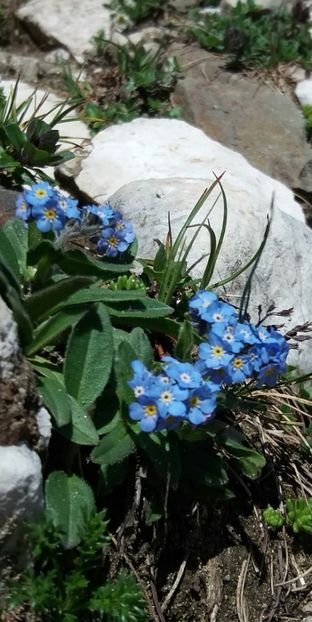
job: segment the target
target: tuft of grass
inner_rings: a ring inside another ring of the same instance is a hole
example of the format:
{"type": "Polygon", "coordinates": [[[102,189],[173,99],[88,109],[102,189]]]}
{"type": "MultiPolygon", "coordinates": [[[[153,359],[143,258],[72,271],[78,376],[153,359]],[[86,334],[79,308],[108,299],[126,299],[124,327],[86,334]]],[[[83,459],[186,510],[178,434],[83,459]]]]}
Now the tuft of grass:
{"type": "Polygon", "coordinates": [[[113,0],[110,6],[110,8],[125,16],[134,24],[138,24],[148,19],[155,19],[165,10],[167,2],[164,0],[160,3],[159,0],[113,0]]]}
{"type": "Polygon", "coordinates": [[[233,65],[237,66],[274,68],[279,64],[294,61],[298,62],[306,69],[312,69],[312,41],[310,32],[309,13],[302,11],[299,16],[296,6],[291,13],[285,9],[274,12],[264,9],[256,5],[253,0],[249,0],[245,3],[240,2],[234,7],[229,8],[228,13],[213,13],[203,14],[197,9],[190,12],[191,25],[188,32],[202,47],[215,52],[226,53],[232,56],[233,65]]]}
{"type": "Polygon", "coordinates": [[[80,83],[74,80],[67,69],[64,75],[65,88],[81,107],[80,118],[88,124],[91,130],[95,133],[113,123],[128,122],[142,115],[151,116],[160,116],[179,117],[181,113],[180,108],[171,106],[170,99],[170,94],[181,72],[181,68],[175,57],[166,57],[160,49],[156,51],[146,51],[143,45],[128,43],[127,47],[118,45],[106,40],[101,32],[93,39],[97,61],[101,63],[102,73],[96,73],[98,82],[93,85],[89,83],[80,83]],[[97,86],[102,80],[104,88],[108,82],[113,85],[108,94],[95,99],[91,99],[91,93],[97,92],[97,86]]]}

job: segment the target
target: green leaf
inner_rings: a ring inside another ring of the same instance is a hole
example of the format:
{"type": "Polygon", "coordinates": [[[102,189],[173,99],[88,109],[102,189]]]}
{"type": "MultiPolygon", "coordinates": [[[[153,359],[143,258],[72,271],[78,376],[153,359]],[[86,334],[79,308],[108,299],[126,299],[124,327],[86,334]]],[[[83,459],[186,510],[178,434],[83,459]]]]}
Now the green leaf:
{"type": "Polygon", "coordinates": [[[0,265],[2,261],[10,267],[10,269],[13,273],[16,280],[20,281],[21,276],[20,271],[16,249],[14,243],[3,227],[0,230],[0,265]]]}
{"type": "Polygon", "coordinates": [[[98,445],[91,454],[91,458],[94,463],[108,466],[122,461],[131,454],[135,447],[134,443],[121,420],[116,427],[100,441],[98,445]]]}
{"type": "Polygon", "coordinates": [[[117,384],[117,388],[116,390],[119,400],[129,404],[134,400],[134,395],[132,389],[129,387],[128,382],[133,376],[133,371],[130,363],[136,359],[136,353],[128,341],[122,341],[119,346],[117,353],[115,355],[114,368],[117,384]]]}
{"type": "Polygon", "coordinates": [[[174,356],[182,361],[189,361],[194,344],[194,340],[193,329],[191,322],[186,318],[180,328],[178,338],[174,350],[174,356]]]}
{"type": "Polygon", "coordinates": [[[47,478],[45,490],[46,514],[56,528],[63,532],[62,542],[64,547],[68,549],[72,548],[78,545],[85,531],[88,519],[95,510],[95,503],[92,490],[88,484],[83,480],[75,475],[68,476],[62,471],[54,471],[47,478]]]}
{"type": "Polygon", "coordinates": [[[0,145],[0,169],[5,168],[14,168],[19,167],[21,166],[20,162],[16,160],[6,152],[4,148],[0,145]]]}
{"type": "Polygon", "coordinates": [[[229,431],[222,434],[224,443],[224,444],[231,454],[237,459],[241,469],[244,474],[253,479],[254,479],[260,476],[262,470],[266,463],[265,457],[254,450],[247,447],[237,440],[229,431]]]}
{"type": "Polygon", "coordinates": [[[146,297],[142,297],[142,298],[130,304],[129,305],[128,309],[124,309],[124,304],[120,303],[114,303],[110,302],[106,304],[109,314],[118,318],[119,321],[131,319],[153,319],[165,317],[173,313],[173,309],[169,306],[163,303],[158,300],[146,297]]]}
{"type": "Polygon", "coordinates": [[[28,238],[28,233],[27,229],[24,224],[20,219],[16,218],[10,218],[4,225],[2,229],[12,245],[16,255],[18,263],[20,275],[24,277],[28,277],[27,262],[28,238]]]}
{"type": "Polygon", "coordinates": [[[133,349],[136,355],[136,358],[140,360],[148,367],[150,367],[153,361],[153,349],[149,340],[143,329],[139,327],[135,327],[128,336],[130,345],[133,349]]]}
{"type": "Polygon", "coordinates": [[[66,387],[69,393],[84,407],[90,406],[102,392],[106,385],[110,375],[113,359],[113,337],[111,323],[107,312],[103,304],[98,304],[87,312],[74,328],[68,342],[64,366],[64,374],[66,387]]]}
{"type": "Polygon", "coordinates": [[[53,418],[57,427],[65,426],[71,422],[71,406],[68,394],[61,382],[51,373],[47,376],[39,378],[38,387],[39,394],[42,398],[45,405],[49,411],[53,418]]]}
{"type": "Polygon", "coordinates": [[[60,433],[74,443],[81,445],[97,445],[99,438],[92,419],[72,396],[68,396],[70,406],[71,418],[71,423],[59,430],[60,433]]]}
{"type": "MultiPolygon", "coordinates": [[[[131,303],[146,298],[144,290],[137,290],[125,291],[111,290],[107,288],[93,286],[87,289],[82,289],[71,295],[63,302],[52,310],[53,312],[69,306],[83,304],[88,304],[96,302],[110,303],[131,303]]],[[[126,304],[126,308],[130,305],[126,304]]]]}
{"type": "Polygon", "coordinates": [[[96,276],[100,277],[104,280],[115,277],[116,274],[125,273],[129,271],[131,267],[131,263],[127,264],[111,263],[104,260],[101,261],[93,258],[78,250],[71,250],[73,251],[68,251],[59,256],[57,262],[59,266],[66,274],[73,275],[96,276]]]}
{"type": "Polygon", "coordinates": [[[8,139],[10,144],[14,147],[16,151],[20,151],[24,146],[26,142],[26,135],[22,132],[17,123],[11,123],[3,127],[5,133],[8,139]]]}
{"type": "Polygon", "coordinates": [[[73,293],[89,283],[91,281],[86,277],[75,276],[77,277],[65,278],[60,281],[33,294],[26,299],[25,304],[28,311],[33,320],[34,321],[50,315],[50,310],[73,293]]]}
{"type": "Polygon", "coordinates": [[[60,312],[47,321],[36,330],[34,338],[26,349],[26,355],[31,356],[48,344],[55,341],[65,330],[74,326],[79,319],[84,315],[85,311],[84,309],[65,310],[60,312]]]}
{"type": "Polygon", "coordinates": [[[31,342],[33,329],[31,321],[18,292],[16,288],[10,284],[13,282],[18,288],[18,283],[15,282],[15,278],[12,273],[1,260],[0,263],[0,294],[6,303],[11,308],[15,320],[18,326],[19,336],[22,346],[25,347],[31,342]]]}

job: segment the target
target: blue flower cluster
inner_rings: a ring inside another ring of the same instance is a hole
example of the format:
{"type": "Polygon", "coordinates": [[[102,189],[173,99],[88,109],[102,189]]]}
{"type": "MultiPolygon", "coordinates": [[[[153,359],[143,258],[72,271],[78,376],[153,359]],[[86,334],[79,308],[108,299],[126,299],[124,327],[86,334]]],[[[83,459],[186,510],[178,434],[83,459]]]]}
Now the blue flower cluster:
{"type": "Polygon", "coordinates": [[[59,233],[69,221],[75,221],[82,225],[88,225],[89,215],[95,215],[99,223],[99,234],[94,236],[98,254],[114,257],[126,251],[135,238],[132,224],[124,221],[121,212],[115,210],[108,204],[98,205],[88,205],[78,209],[78,201],[62,193],[46,182],[40,182],[25,190],[19,195],[16,204],[16,216],[26,223],[34,221],[38,229],[43,233],[51,231],[59,233]]]}
{"type": "Polygon", "coordinates": [[[270,387],[274,386],[278,375],[286,370],[286,359],[288,352],[288,344],[284,337],[275,330],[256,326],[246,321],[240,322],[236,311],[232,306],[219,300],[213,292],[204,290],[197,292],[188,305],[195,321],[205,324],[206,340],[198,346],[198,360],[193,364],[180,362],[169,356],[162,357],[163,367],[162,372],[156,375],[147,370],[141,361],[132,361],[132,367],[134,374],[129,384],[137,400],[130,405],[129,412],[130,418],[140,422],[141,431],[149,432],[175,428],[184,420],[196,426],[205,423],[213,417],[218,393],[226,386],[244,382],[249,379],[255,379],[258,386],[266,385],[270,387]]]}
{"type": "Polygon", "coordinates": [[[203,374],[208,375],[210,380],[221,385],[229,385],[243,382],[247,379],[256,379],[257,386],[266,385],[270,387],[276,385],[277,376],[286,370],[286,359],[289,348],[286,339],[277,331],[272,328],[258,327],[247,321],[239,322],[238,314],[232,306],[219,300],[213,292],[203,290],[197,292],[190,302],[189,307],[194,318],[206,324],[206,342],[199,345],[198,353],[199,360],[196,364],[203,374]]]}
{"type": "Polygon", "coordinates": [[[66,222],[70,219],[80,219],[80,212],[78,208],[78,202],[70,197],[66,196],[54,188],[47,182],[40,182],[25,190],[19,195],[16,204],[16,217],[22,219],[25,223],[34,220],[38,229],[44,233],[51,231],[58,232],[64,228],[66,222]]]}
{"type": "Polygon", "coordinates": [[[120,253],[124,253],[135,239],[135,235],[133,229],[132,224],[123,220],[121,212],[113,209],[109,203],[98,206],[94,205],[85,206],[84,210],[89,214],[96,215],[102,225],[100,237],[97,240],[97,251],[99,255],[105,255],[111,257],[115,257],[120,253]]]}
{"type": "Polygon", "coordinates": [[[168,356],[162,359],[165,364],[161,374],[155,375],[147,370],[143,363],[137,360],[132,362],[132,368],[135,374],[129,383],[137,400],[129,406],[129,414],[132,419],[140,422],[141,429],[146,432],[159,431],[165,429],[172,429],[178,426],[183,419],[194,425],[207,422],[213,415],[216,405],[216,397],[220,387],[211,382],[204,380],[201,374],[193,364],[180,362],[168,356]]]}

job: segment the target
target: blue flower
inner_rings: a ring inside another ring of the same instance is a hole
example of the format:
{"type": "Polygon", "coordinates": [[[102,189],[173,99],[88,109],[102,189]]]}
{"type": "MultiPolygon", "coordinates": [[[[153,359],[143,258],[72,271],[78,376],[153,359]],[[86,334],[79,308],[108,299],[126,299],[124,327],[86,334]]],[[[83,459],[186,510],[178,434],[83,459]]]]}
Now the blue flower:
{"type": "Polygon", "coordinates": [[[69,219],[74,219],[79,220],[81,219],[81,215],[80,211],[77,206],[78,206],[78,201],[70,197],[65,196],[60,193],[57,193],[57,203],[59,208],[63,211],[65,216],[69,219]]]}
{"type": "Polygon", "coordinates": [[[109,227],[102,231],[101,236],[97,244],[97,251],[100,255],[104,254],[111,257],[117,257],[118,253],[122,253],[126,251],[129,245],[127,241],[123,239],[122,235],[114,229],[109,227]]]}
{"type": "Polygon", "coordinates": [[[246,378],[250,377],[252,368],[251,369],[250,361],[248,357],[243,355],[235,355],[231,362],[227,365],[226,371],[228,375],[232,382],[237,383],[245,382],[246,378]]]}
{"type": "Polygon", "coordinates": [[[221,324],[214,324],[209,332],[209,336],[210,340],[213,334],[219,337],[225,348],[225,349],[234,353],[238,353],[242,350],[244,346],[244,342],[240,339],[240,335],[237,330],[237,325],[232,323],[227,325],[221,324]]]}
{"type": "Polygon", "coordinates": [[[154,376],[144,365],[140,360],[132,361],[131,366],[134,372],[133,378],[128,382],[129,386],[133,389],[135,397],[139,400],[142,396],[146,396],[149,392],[151,385],[154,380],[154,376]]]}
{"type": "Polygon", "coordinates": [[[141,430],[145,432],[152,432],[156,429],[159,417],[159,412],[156,400],[154,400],[148,396],[143,396],[140,403],[134,401],[129,407],[129,415],[132,420],[139,421],[141,430]]]}
{"type": "Polygon", "coordinates": [[[216,406],[216,396],[212,394],[208,382],[202,386],[195,389],[190,393],[188,400],[188,410],[187,417],[190,422],[195,425],[201,424],[205,422],[213,417],[216,406]]]}
{"type": "Polygon", "coordinates": [[[211,304],[217,301],[217,297],[215,293],[211,291],[204,290],[200,290],[189,300],[189,307],[195,316],[200,318],[204,320],[203,315],[207,310],[211,304]]]}
{"type": "Polygon", "coordinates": [[[278,375],[283,371],[279,365],[269,364],[270,365],[263,366],[260,370],[256,380],[256,383],[258,387],[264,384],[272,388],[276,384],[278,375]]]}
{"type": "Polygon", "coordinates": [[[24,193],[21,193],[18,197],[16,201],[16,211],[15,213],[16,217],[26,221],[28,220],[31,214],[31,209],[25,198],[24,193]]]}
{"type": "Polygon", "coordinates": [[[110,204],[94,205],[96,204],[92,205],[88,205],[83,208],[88,214],[92,214],[97,216],[101,221],[102,224],[106,226],[110,226],[112,224],[113,212],[112,208],[111,208],[110,204]]]}
{"type": "Polygon", "coordinates": [[[171,378],[175,380],[181,388],[192,389],[200,386],[202,379],[201,374],[195,367],[195,366],[189,363],[183,363],[169,356],[165,356],[161,359],[166,363],[165,370],[167,375],[171,378]]]}
{"type": "Polygon", "coordinates": [[[57,203],[53,200],[49,200],[41,207],[33,206],[32,213],[35,219],[36,225],[39,230],[44,233],[51,231],[58,231],[64,228],[65,222],[65,216],[63,211],[59,208],[57,203]]]}
{"type": "Polygon", "coordinates": [[[55,192],[53,187],[47,182],[39,182],[41,183],[34,184],[31,188],[24,191],[25,198],[28,203],[32,206],[39,207],[44,205],[48,200],[54,196],[55,192]]]}
{"type": "Polygon", "coordinates": [[[175,383],[171,383],[167,386],[161,385],[158,386],[154,384],[153,391],[154,396],[155,394],[155,389],[157,392],[157,404],[159,411],[159,416],[162,418],[167,418],[168,416],[175,417],[184,417],[186,411],[186,407],[184,402],[187,398],[189,394],[187,390],[181,390],[175,383]],[[161,390],[159,391],[160,386],[161,386],[161,390]]]}
{"type": "Polygon", "coordinates": [[[237,322],[236,327],[236,337],[244,344],[253,345],[259,342],[258,330],[256,326],[246,321],[242,323],[237,322]]]}
{"type": "Polygon", "coordinates": [[[234,308],[230,305],[217,300],[209,305],[201,314],[201,319],[211,324],[223,324],[230,322],[237,314],[234,308]]]}
{"type": "Polygon", "coordinates": [[[216,336],[212,335],[209,343],[201,343],[198,350],[199,358],[204,361],[207,369],[218,369],[227,365],[233,358],[233,354],[225,349],[224,342],[216,336]]]}
{"type": "Polygon", "coordinates": [[[126,221],[125,222],[122,218],[118,220],[117,220],[114,225],[115,231],[117,231],[120,235],[122,239],[126,241],[129,246],[135,239],[135,233],[134,233],[132,224],[126,221]]]}

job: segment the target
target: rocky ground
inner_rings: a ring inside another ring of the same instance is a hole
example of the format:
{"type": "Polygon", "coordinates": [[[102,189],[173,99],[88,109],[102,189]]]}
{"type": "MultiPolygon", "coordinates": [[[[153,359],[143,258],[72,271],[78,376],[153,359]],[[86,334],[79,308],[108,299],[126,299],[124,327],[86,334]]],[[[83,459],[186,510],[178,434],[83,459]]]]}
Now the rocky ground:
{"type": "MultiPolygon", "coordinates": [[[[88,196],[101,200],[111,199],[130,218],[134,213],[141,254],[149,257],[154,251],[153,238],[165,238],[168,209],[172,216],[173,231],[177,230],[206,185],[213,181],[213,173],[226,172],[224,182],[229,202],[229,229],[216,280],[228,270],[233,271],[255,252],[260,243],[273,195],[275,204],[274,224],[260,273],[255,280],[253,304],[255,314],[260,303],[265,309],[273,302],[280,311],[294,307],[293,317],[284,319],[288,330],[311,319],[311,253],[312,233],[304,221],[311,223],[312,181],[312,150],[307,138],[301,104],[312,103],[312,78],[296,63],[280,66],[274,71],[229,71],[227,58],[203,50],[186,37],[187,9],[192,5],[206,4],[187,0],[175,0],[156,19],[124,30],[108,6],[103,6],[103,0],[3,0],[4,16],[0,22],[0,74],[4,81],[21,77],[21,98],[26,97],[36,87],[50,92],[49,106],[68,94],[64,81],[64,66],[78,83],[89,102],[100,104],[118,91],[119,85],[113,57],[110,63],[92,48],[90,41],[103,28],[107,37],[121,44],[139,40],[154,50],[164,37],[166,54],[176,57],[182,69],[170,96],[171,105],[181,107],[182,119],[140,119],[101,130],[93,139],[89,128],[81,120],[67,125],[63,134],[70,135],[76,150],[76,159],[58,172],[57,179],[79,197],[88,196]]],[[[191,509],[180,500],[170,514],[177,521],[167,525],[167,532],[144,533],[130,511],[124,523],[124,539],[129,538],[128,552],[140,576],[153,583],[154,563],[158,570],[157,591],[151,591],[156,620],[171,622],[237,622],[312,622],[311,547],[294,546],[286,531],[273,538],[262,524],[261,512],[274,488],[272,473],[268,471],[261,482],[248,492],[239,512],[230,505],[225,517],[218,508],[191,509]],[[162,612],[159,600],[168,604],[162,612]]],[[[306,372],[312,369],[311,349],[305,341],[295,362],[306,372]]],[[[2,220],[13,211],[13,195],[2,188],[0,215],[2,220]]],[[[199,241],[193,260],[197,260],[205,250],[206,241],[199,241]]],[[[293,471],[287,480],[289,487],[299,487],[293,471]]],[[[226,296],[237,296],[242,284],[238,282],[236,290],[226,289],[226,296]]],[[[220,216],[217,212],[212,218],[215,228],[220,227],[220,216]]],[[[295,465],[299,459],[295,449],[292,458],[295,465]]]]}

